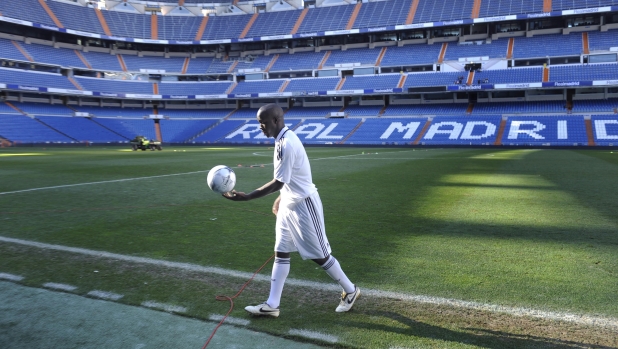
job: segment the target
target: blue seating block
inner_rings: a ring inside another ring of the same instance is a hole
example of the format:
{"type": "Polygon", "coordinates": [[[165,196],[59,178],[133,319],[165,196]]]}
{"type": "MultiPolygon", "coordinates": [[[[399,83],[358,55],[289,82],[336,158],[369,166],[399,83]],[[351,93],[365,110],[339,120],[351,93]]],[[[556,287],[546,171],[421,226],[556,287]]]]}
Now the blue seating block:
{"type": "Polygon", "coordinates": [[[575,144],[582,145],[586,145],[588,141],[587,139],[584,118],[581,116],[568,116],[541,116],[519,117],[508,117],[507,124],[502,139],[502,145],[557,145],[572,146],[575,144]]]}

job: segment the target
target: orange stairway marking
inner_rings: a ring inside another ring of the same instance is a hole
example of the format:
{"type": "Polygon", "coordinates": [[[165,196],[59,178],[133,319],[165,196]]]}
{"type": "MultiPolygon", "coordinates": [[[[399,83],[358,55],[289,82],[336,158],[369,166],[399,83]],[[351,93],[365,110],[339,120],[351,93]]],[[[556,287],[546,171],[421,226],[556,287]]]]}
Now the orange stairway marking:
{"type": "Polygon", "coordinates": [[[21,52],[28,61],[33,62],[34,62],[34,60],[24,48],[17,42],[12,40],[13,45],[21,52]]]}
{"type": "Polygon", "coordinates": [[[279,57],[279,54],[275,54],[265,69],[265,72],[269,72],[269,71],[275,63],[279,57]]]}
{"type": "Polygon", "coordinates": [[[498,146],[501,145],[502,145],[502,138],[504,133],[505,127],[506,129],[507,119],[505,118],[504,117],[501,121],[496,138],[494,145],[498,146]]]}
{"type": "Polygon", "coordinates": [[[234,71],[234,70],[238,64],[238,60],[234,61],[233,63],[228,70],[227,73],[233,73],[234,71]]]}
{"type": "Polygon", "coordinates": [[[94,8],[95,12],[104,31],[107,36],[113,36],[105,19],[105,18],[102,13],[98,8],[94,8]]]}
{"type": "Polygon", "coordinates": [[[181,74],[186,74],[190,61],[190,57],[186,57],[184,62],[183,65],[182,69],[181,74]]]}
{"type": "Polygon", "coordinates": [[[474,0],[471,16],[470,18],[474,19],[479,17],[481,5],[481,0],[474,0]]]}
{"type": "Polygon", "coordinates": [[[362,5],[362,2],[357,2],[353,11],[346,26],[346,30],[348,30],[352,29],[355,21],[357,17],[359,12],[362,5]]]}
{"type": "Polygon", "coordinates": [[[407,74],[402,74],[402,76],[400,78],[399,82],[397,86],[399,88],[403,88],[404,85],[407,78],[407,74]]]}
{"type": "Polygon", "coordinates": [[[340,90],[344,83],[345,83],[346,77],[343,77],[338,84],[336,88],[336,90],[340,90]]]}
{"type": "Polygon", "coordinates": [[[278,91],[279,92],[284,92],[286,88],[290,82],[290,80],[286,80],[281,86],[278,91]]]}
{"type": "Polygon", "coordinates": [[[204,16],[201,22],[195,37],[194,40],[197,41],[201,40],[209,19],[209,16],[204,16]]]}
{"type": "Polygon", "coordinates": [[[253,24],[257,19],[258,15],[258,13],[254,13],[249,21],[241,33],[239,37],[240,38],[245,38],[245,37],[253,24]]]}
{"type": "Polygon", "coordinates": [[[82,55],[80,51],[76,50],[74,50],[74,51],[78,57],[82,62],[88,69],[92,69],[92,66],[90,64],[83,55],[82,55]]]}
{"type": "Polygon", "coordinates": [[[590,53],[589,48],[589,40],[587,31],[582,33],[582,38],[583,52],[584,54],[588,54],[590,53]]]}
{"type": "Polygon", "coordinates": [[[412,24],[413,20],[419,4],[420,0],[413,0],[409,9],[405,24],[412,24]]]}
{"type": "Polygon", "coordinates": [[[73,77],[69,76],[67,76],[68,80],[79,90],[83,90],[83,88],[73,77]]]}
{"type": "Polygon", "coordinates": [[[474,71],[470,71],[468,76],[467,83],[468,86],[472,85],[474,81],[475,72],[474,71]]]}
{"type": "Polygon", "coordinates": [[[154,40],[158,40],[158,23],[157,16],[156,14],[152,14],[151,17],[151,39],[154,40]]]}
{"type": "Polygon", "coordinates": [[[290,33],[291,34],[296,34],[304,19],[309,9],[310,8],[304,8],[298,18],[295,24],[290,33]]]}
{"type": "Polygon", "coordinates": [[[158,95],[159,94],[159,90],[158,85],[157,83],[153,83],[153,93],[154,95],[158,95]]]}
{"type": "Polygon", "coordinates": [[[178,3],[179,6],[183,6],[185,2],[185,0],[179,0],[178,3]]]}
{"type": "Polygon", "coordinates": [[[8,101],[4,101],[7,105],[21,114],[26,115],[28,114],[26,113],[20,109],[9,102],[8,101]]]}
{"type": "Polygon", "coordinates": [[[551,12],[552,8],[552,0],[544,0],[543,3],[543,12],[551,12]]]}
{"type": "Polygon", "coordinates": [[[423,127],[421,131],[413,143],[413,145],[418,145],[426,133],[429,128],[430,124],[431,126],[432,120],[430,119],[428,119],[423,127]]]}
{"type": "Polygon", "coordinates": [[[508,45],[507,50],[506,58],[508,59],[512,59],[513,54],[514,42],[514,38],[510,38],[509,41],[508,45]]]}
{"type": "Polygon", "coordinates": [[[56,25],[56,26],[60,28],[64,28],[63,24],[58,19],[53,12],[48,6],[44,0],[38,0],[41,5],[46,12],[52,20],[56,25]]]}
{"type": "Polygon", "coordinates": [[[349,138],[359,129],[364,122],[362,118],[361,120],[349,134],[342,140],[337,144],[344,144],[347,140],[349,138]]]}
{"type": "Polygon", "coordinates": [[[238,84],[237,82],[234,82],[228,89],[226,92],[226,94],[230,94],[235,88],[238,84]]]}
{"type": "Polygon", "coordinates": [[[442,63],[444,59],[448,44],[449,43],[445,42],[442,45],[442,46],[438,59],[438,63],[442,63]]]}
{"type": "Polygon", "coordinates": [[[585,123],[586,131],[588,142],[588,146],[595,146],[594,136],[593,133],[593,129],[591,119],[585,119],[585,123]]]}
{"type": "Polygon", "coordinates": [[[384,105],[382,109],[379,111],[378,116],[379,117],[380,117],[385,113],[387,106],[388,105],[384,105]]]}
{"type": "Polygon", "coordinates": [[[549,73],[550,75],[549,67],[545,67],[543,70],[543,80],[541,81],[546,82],[550,81],[549,80],[549,75],[550,77],[549,73]]]}
{"type": "Polygon", "coordinates": [[[118,60],[121,67],[124,72],[127,72],[128,70],[122,57],[119,53],[118,55],[116,55],[118,60]]]}
{"type": "Polygon", "coordinates": [[[473,110],[474,106],[474,103],[469,103],[468,107],[466,111],[467,114],[471,114],[473,110]]]}
{"type": "Polygon", "coordinates": [[[386,46],[384,47],[383,47],[376,61],[375,66],[380,66],[382,60],[386,52],[387,48],[386,46]]]}
{"type": "Polygon", "coordinates": [[[320,62],[318,69],[322,69],[322,68],[328,59],[331,53],[331,51],[327,51],[320,62]]]}

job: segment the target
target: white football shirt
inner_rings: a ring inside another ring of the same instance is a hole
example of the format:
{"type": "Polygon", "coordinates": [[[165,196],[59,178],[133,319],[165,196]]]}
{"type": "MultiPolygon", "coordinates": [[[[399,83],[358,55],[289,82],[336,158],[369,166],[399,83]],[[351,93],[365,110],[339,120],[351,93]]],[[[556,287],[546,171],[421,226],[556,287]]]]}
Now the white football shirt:
{"type": "Polygon", "coordinates": [[[294,204],[318,191],[312,181],[311,170],[307,154],[302,143],[296,134],[287,127],[284,127],[276,138],[273,161],[274,165],[274,179],[275,179],[285,184],[280,192],[282,201],[287,205],[294,204]]]}

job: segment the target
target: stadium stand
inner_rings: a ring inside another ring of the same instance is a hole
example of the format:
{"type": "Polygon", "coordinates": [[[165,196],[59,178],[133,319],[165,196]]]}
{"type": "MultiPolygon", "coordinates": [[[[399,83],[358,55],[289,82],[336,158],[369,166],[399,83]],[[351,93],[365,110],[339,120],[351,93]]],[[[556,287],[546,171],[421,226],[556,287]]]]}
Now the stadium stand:
{"type": "Polygon", "coordinates": [[[178,73],[182,72],[182,68],[184,63],[184,58],[178,57],[173,57],[169,58],[146,56],[141,57],[134,55],[125,55],[122,56],[128,70],[138,72],[142,69],[157,70],[168,72],[173,72],[178,73]]]}
{"type": "Polygon", "coordinates": [[[455,0],[447,4],[449,5],[444,7],[445,3],[436,1],[422,1],[420,2],[414,18],[414,23],[419,23],[456,20],[465,18],[469,18],[475,0],[455,0]]]}
{"type": "Polygon", "coordinates": [[[501,16],[513,14],[540,13],[543,12],[543,0],[527,0],[521,1],[499,0],[492,0],[490,1],[482,1],[479,16],[480,18],[486,17],[501,16]]]}
{"type": "Polygon", "coordinates": [[[337,86],[340,81],[340,77],[328,77],[326,78],[311,78],[291,79],[289,83],[286,87],[284,91],[287,92],[309,92],[321,90],[335,90],[337,86]]]}
{"type": "Polygon", "coordinates": [[[163,141],[170,143],[182,143],[195,136],[202,131],[214,125],[218,121],[214,120],[163,120],[160,122],[161,126],[161,130],[163,141]]]}
{"type": "Polygon", "coordinates": [[[385,120],[379,119],[367,119],[359,128],[359,129],[346,140],[346,144],[358,144],[379,145],[410,144],[416,139],[426,121],[426,118],[390,118],[385,120]]]}
{"type": "Polygon", "coordinates": [[[46,1],[47,6],[51,9],[60,22],[67,28],[86,32],[97,33],[103,33],[104,31],[93,8],[83,6],[76,4],[71,4],[55,1],[46,1]]]}
{"type": "Polygon", "coordinates": [[[328,113],[335,112],[339,112],[343,107],[293,107],[288,110],[285,115],[285,119],[306,118],[324,118],[330,114],[328,113]]]}
{"type": "Polygon", "coordinates": [[[285,35],[290,33],[298,18],[300,16],[301,10],[295,10],[291,11],[283,11],[260,13],[245,37],[258,37],[268,35],[285,35]],[[277,23],[277,25],[273,25],[273,23],[277,23]]]}
{"type": "Polygon", "coordinates": [[[562,56],[579,55],[582,53],[582,38],[581,33],[573,33],[568,35],[556,34],[543,35],[526,38],[515,38],[515,43],[513,53],[514,58],[556,57],[562,56]]]}
{"type": "Polygon", "coordinates": [[[562,117],[540,116],[532,117],[509,117],[507,121],[507,126],[502,141],[502,145],[560,145],[571,146],[576,143],[582,145],[588,142],[586,135],[584,120],[583,116],[568,116],[562,117]]]}
{"type": "Polygon", "coordinates": [[[205,133],[195,138],[192,142],[199,143],[214,143],[240,127],[241,126],[246,123],[246,120],[226,120],[221,123],[216,125],[212,129],[205,133]]]}
{"type": "Polygon", "coordinates": [[[424,115],[440,115],[449,114],[464,115],[468,107],[468,103],[463,104],[459,103],[457,104],[434,104],[412,105],[391,105],[386,108],[382,116],[383,117],[411,116],[424,115]]]}
{"type": "Polygon", "coordinates": [[[79,142],[103,143],[126,142],[127,139],[107,129],[87,118],[79,117],[64,117],[42,116],[37,116],[37,119],[41,122],[79,142]]]}
{"type": "Polygon", "coordinates": [[[111,93],[120,93],[153,94],[153,84],[147,81],[127,81],[112,79],[75,76],[76,81],[87,91],[93,91],[111,93]]]}
{"type": "Polygon", "coordinates": [[[130,140],[139,135],[152,139],[156,139],[155,130],[152,120],[140,119],[127,119],[105,118],[93,118],[92,121],[120,135],[125,138],[130,140]]]}
{"type": "Polygon", "coordinates": [[[7,68],[0,68],[0,81],[9,84],[13,84],[25,86],[48,87],[60,88],[74,90],[77,88],[64,76],[60,74],[52,73],[29,71],[7,68]]]}
{"type": "Polygon", "coordinates": [[[354,28],[381,27],[379,26],[405,24],[407,15],[407,11],[402,11],[402,9],[407,9],[410,7],[412,0],[393,0],[391,1],[386,1],[370,2],[364,3],[359,12],[354,24],[354,28]]]}
{"type": "Polygon", "coordinates": [[[383,75],[355,76],[347,77],[341,89],[344,90],[369,89],[389,89],[396,88],[401,76],[400,74],[387,74],[383,75]]]}
{"type": "Polygon", "coordinates": [[[531,102],[504,102],[482,103],[476,103],[472,113],[473,115],[484,114],[502,115],[505,114],[515,114],[534,115],[540,113],[565,113],[565,101],[533,101],[531,102]]]}
{"type": "Polygon", "coordinates": [[[132,38],[145,38],[149,39],[151,36],[151,19],[149,15],[144,15],[124,12],[116,11],[102,11],[104,17],[112,33],[116,36],[132,38]]]}
{"type": "Polygon", "coordinates": [[[265,93],[278,92],[284,81],[285,80],[260,80],[258,81],[250,81],[240,82],[232,91],[233,94],[240,94],[261,93],[265,93]]]}
{"type": "Polygon", "coordinates": [[[0,114],[0,136],[17,143],[68,143],[76,141],[54,130],[34,119],[23,115],[11,114],[0,114]]]}
{"type": "Polygon", "coordinates": [[[610,117],[609,116],[593,115],[591,119],[594,130],[594,141],[596,145],[605,146],[613,146],[618,145],[618,119],[616,116],[610,117]]]}
{"type": "Polygon", "coordinates": [[[308,12],[303,22],[299,28],[298,33],[308,33],[331,30],[341,30],[345,29],[351,15],[355,6],[345,5],[343,6],[331,6],[312,9],[308,12]]]}
{"type": "Polygon", "coordinates": [[[7,17],[29,21],[55,27],[56,25],[40,4],[38,0],[4,0],[0,2],[0,12],[2,15],[7,17]]]}
{"type": "Polygon", "coordinates": [[[202,19],[201,17],[178,16],[157,16],[158,36],[159,40],[194,40],[202,19]]]}
{"type": "Polygon", "coordinates": [[[298,52],[300,53],[288,54],[280,55],[279,57],[270,70],[272,72],[281,71],[313,69],[317,69],[325,54],[324,52],[298,52]]]}
{"type": "Polygon", "coordinates": [[[487,79],[489,83],[499,84],[502,83],[517,83],[538,82],[542,81],[542,67],[533,67],[529,68],[503,69],[477,71],[475,74],[473,83],[478,83],[478,80],[482,80],[487,79]]]}
{"type": "Polygon", "coordinates": [[[382,67],[411,65],[432,64],[438,61],[441,48],[441,44],[433,44],[431,45],[410,45],[399,47],[394,46],[392,47],[388,47],[386,52],[381,62],[382,67]]]}
{"type": "Polygon", "coordinates": [[[574,113],[582,113],[603,112],[607,112],[618,113],[618,99],[610,99],[608,100],[580,100],[574,101],[572,111],[574,113]]]}
{"type": "Polygon", "coordinates": [[[220,119],[224,118],[235,110],[233,109],[162,109],[158,111],[159,115],[162,115],[171,119],[220,119]]]}
{"type": "Polygon", "coordinates": [[[225,94],[227,90],[231,85],[231,82],[168,82],[164,81],[159,84],[159,94],[168,95],[206,95],[225,94]]]}
{"type": "Polygon", "coordinates": [[[618,79],[618,64],[614,63],[604,63],[600,64],[572,65],[550,66],[550,81],[583,81],[606,80],[618,79]]]}

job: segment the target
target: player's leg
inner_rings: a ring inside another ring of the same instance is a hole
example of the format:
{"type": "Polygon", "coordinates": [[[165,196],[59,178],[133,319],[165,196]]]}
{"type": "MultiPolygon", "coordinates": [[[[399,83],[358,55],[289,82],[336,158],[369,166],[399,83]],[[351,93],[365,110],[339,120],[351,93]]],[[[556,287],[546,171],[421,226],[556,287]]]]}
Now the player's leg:
{"type": "Polygon", "coordinates": [[[278,308],[279,306],[284,284],[290,269],[290,252],[297,251],[289,231],[289,223],[286,219],[287,210],[280,210],[277,215],[275,251],[275,259],[271,275],[271,287],[268,300],[261,304],[254,306],[247,306],[245,310],[254,315],[278,317],[280,312],[278,308]]]}
{"type": "Polygon", "coordinates": [[[304,206],[306,210],[298,209],[298,214],[302,229],[302,248],[296,244],[302,257],[303,252],[308,254],[312,260],[322,267],[325,272],[343,288],[342,300],[340,305],[335,311],[349,311],[360,294],[360,290],[352,283],[342,269],[340,264],[336,258],[330,254],[331,250],[325,231],[323,208],[319,195],[316,193],[304,200],[304,206]]]}

